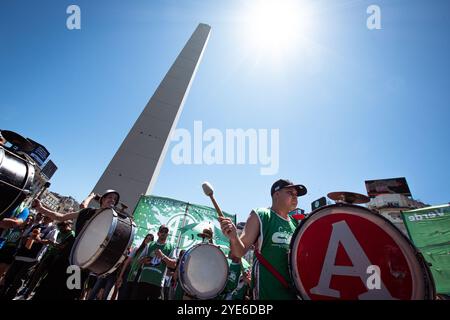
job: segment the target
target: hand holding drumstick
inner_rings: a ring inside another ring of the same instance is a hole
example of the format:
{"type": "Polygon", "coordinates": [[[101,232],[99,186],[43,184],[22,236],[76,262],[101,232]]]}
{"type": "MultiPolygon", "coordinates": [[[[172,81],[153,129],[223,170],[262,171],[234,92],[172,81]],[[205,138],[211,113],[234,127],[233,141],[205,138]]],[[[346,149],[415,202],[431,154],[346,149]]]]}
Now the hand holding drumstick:
{"type": "Polygon", "coordinates": [[[237,229],[233,222],[232,222],[230,218],[225,218],[223,214],[221,209],[217,203],[214,197],[214,191],[210,183],[206,182],[202,183],[202,188],[206,196],[210,197],[210,198],[218,214],[218,218],[221,226],[221,229],[224,235],[230,239],[230,240],[235,239],[238,237],[237,233],[237,229]]]}

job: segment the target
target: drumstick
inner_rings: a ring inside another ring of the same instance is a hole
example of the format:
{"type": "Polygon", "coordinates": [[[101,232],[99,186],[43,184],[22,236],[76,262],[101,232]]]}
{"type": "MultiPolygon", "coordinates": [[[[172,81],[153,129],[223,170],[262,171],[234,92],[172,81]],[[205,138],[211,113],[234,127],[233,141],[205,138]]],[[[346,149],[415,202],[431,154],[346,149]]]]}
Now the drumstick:
{"type": "Polygon", "coordinates": [[[40,199],[40,198],[44,192],[45,190],[49,188],[51,184],[50,182],[46,182],[43,188],[36,197],[36,199],[40,199]]]}
{"type": "Polygon", "coordinates": [[[214,192],[214,191],[210,183],[209,182],[205,182],[202,184],[202,188],[205,194],[205,195],[209,196],[219,216],[220,217],[224,217],[222,211],[216,201],[213,194],[214,192]]]}
{"type": "Polygon", "coordinates": [[[33,201],[36,199],[40,200],[40,198],[44,192],[45,190],[49,188],[51,184],[50,182],[46,182],[42,189],[41,190],[33,199],[32,204],[32,208],[36,207],[33,205],[33,201]]]}

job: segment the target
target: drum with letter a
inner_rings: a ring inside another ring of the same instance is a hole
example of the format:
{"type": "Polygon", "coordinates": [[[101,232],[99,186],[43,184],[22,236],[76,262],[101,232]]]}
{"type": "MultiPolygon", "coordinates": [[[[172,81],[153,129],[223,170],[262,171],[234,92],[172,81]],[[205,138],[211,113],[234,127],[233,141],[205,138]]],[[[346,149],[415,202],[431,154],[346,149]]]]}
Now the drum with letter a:
{"type": "Polygon", "coordinates": [[[198,244],[186,251],[180,261],[180,266],[178,276],[183,290],[190,296],[195,299],[211,299],[217,297],[225,288],[228,276],[229,269],[227,260],[224,254],[219,247],[211,244],[204,243],[198,244]]]}
{"type": "Polygon", "coordinates": [[[434,281],[428,266],[420,253],[407,238],[388,220],[364,207],[348,204],[339,203],[317,209],[304,220],[297,229],[292,238],[290,246],[289,263],[291,276],[300,297],[309,300],[327,300],[338,299],[351,300],[358,299],[362,300],[387,299],[411,300],[434,299],[435,295],[434,281]]]}
{"type": "Polygon", "coordinates": [[[127,255],[127,249],[131,246],[135,232],[135,224],[130,217],[119,214],[112,209],[104,209],[100,211],[87,222],[80,233],[77,237],[71,252],[71,264],[75,265],[99,275],[112,273],[123,261],[127,255]]]}

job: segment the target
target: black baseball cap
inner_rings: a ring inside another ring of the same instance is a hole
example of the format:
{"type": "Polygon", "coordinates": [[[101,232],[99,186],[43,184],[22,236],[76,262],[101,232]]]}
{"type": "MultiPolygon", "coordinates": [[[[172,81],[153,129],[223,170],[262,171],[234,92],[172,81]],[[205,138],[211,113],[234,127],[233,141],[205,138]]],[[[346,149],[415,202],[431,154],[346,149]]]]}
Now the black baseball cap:
{"type": "Polygon", "coordinates": [[[168,233],[169,229],[165,224],[161,225],[159,228],[159,232],[160,232],[164,230],[166,230],[168,233]]]}
{"type": "Polygon", "coordinates": [[[297,192],[297,196],[301,196],[306,195],[307,191],[306,187],[300,184],[295,184],[291,181],[286,179],[279,179],[272,185],[271,190],[271,197],[276,192],[280,190],[286,188],[293,187],[295,188],[297,192]]]}

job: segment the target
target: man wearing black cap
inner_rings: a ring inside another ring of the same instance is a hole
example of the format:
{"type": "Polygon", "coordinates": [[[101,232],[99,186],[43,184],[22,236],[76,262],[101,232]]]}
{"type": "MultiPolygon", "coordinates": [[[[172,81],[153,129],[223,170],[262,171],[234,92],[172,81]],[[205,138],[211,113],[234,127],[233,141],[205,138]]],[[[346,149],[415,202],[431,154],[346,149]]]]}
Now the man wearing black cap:
{"type": "Polygon", "coordinates": [[[260,208],[252,210],[247,221],[242,234],[238,237],[236,227],[229,218],[220,218],[222,232],[230,239],[230,245],[232,254],[237,257],[243,257],[253,244],[255,249],[261,254],[262,258],[270,263],[275,272],[267,269],[256,257],[253,269],[253,274],[252,278],[254,299],[260,300],[275,299],[287,300],[296,299],[295,293],[290,289],[285,287],[280,280],[273,273],[277,273],[289,284],[288,254],[291,237],[297,227],[297,222],[289,216],[289,212],[293,211],[297,206],[298,202],[297,197],[301,196],[306,194],[307,190],[303,185],[295,184],[288,180],[284,179],[280,179],[273,184],[271,188],[272,206],[269,208],[260,208]]]}

